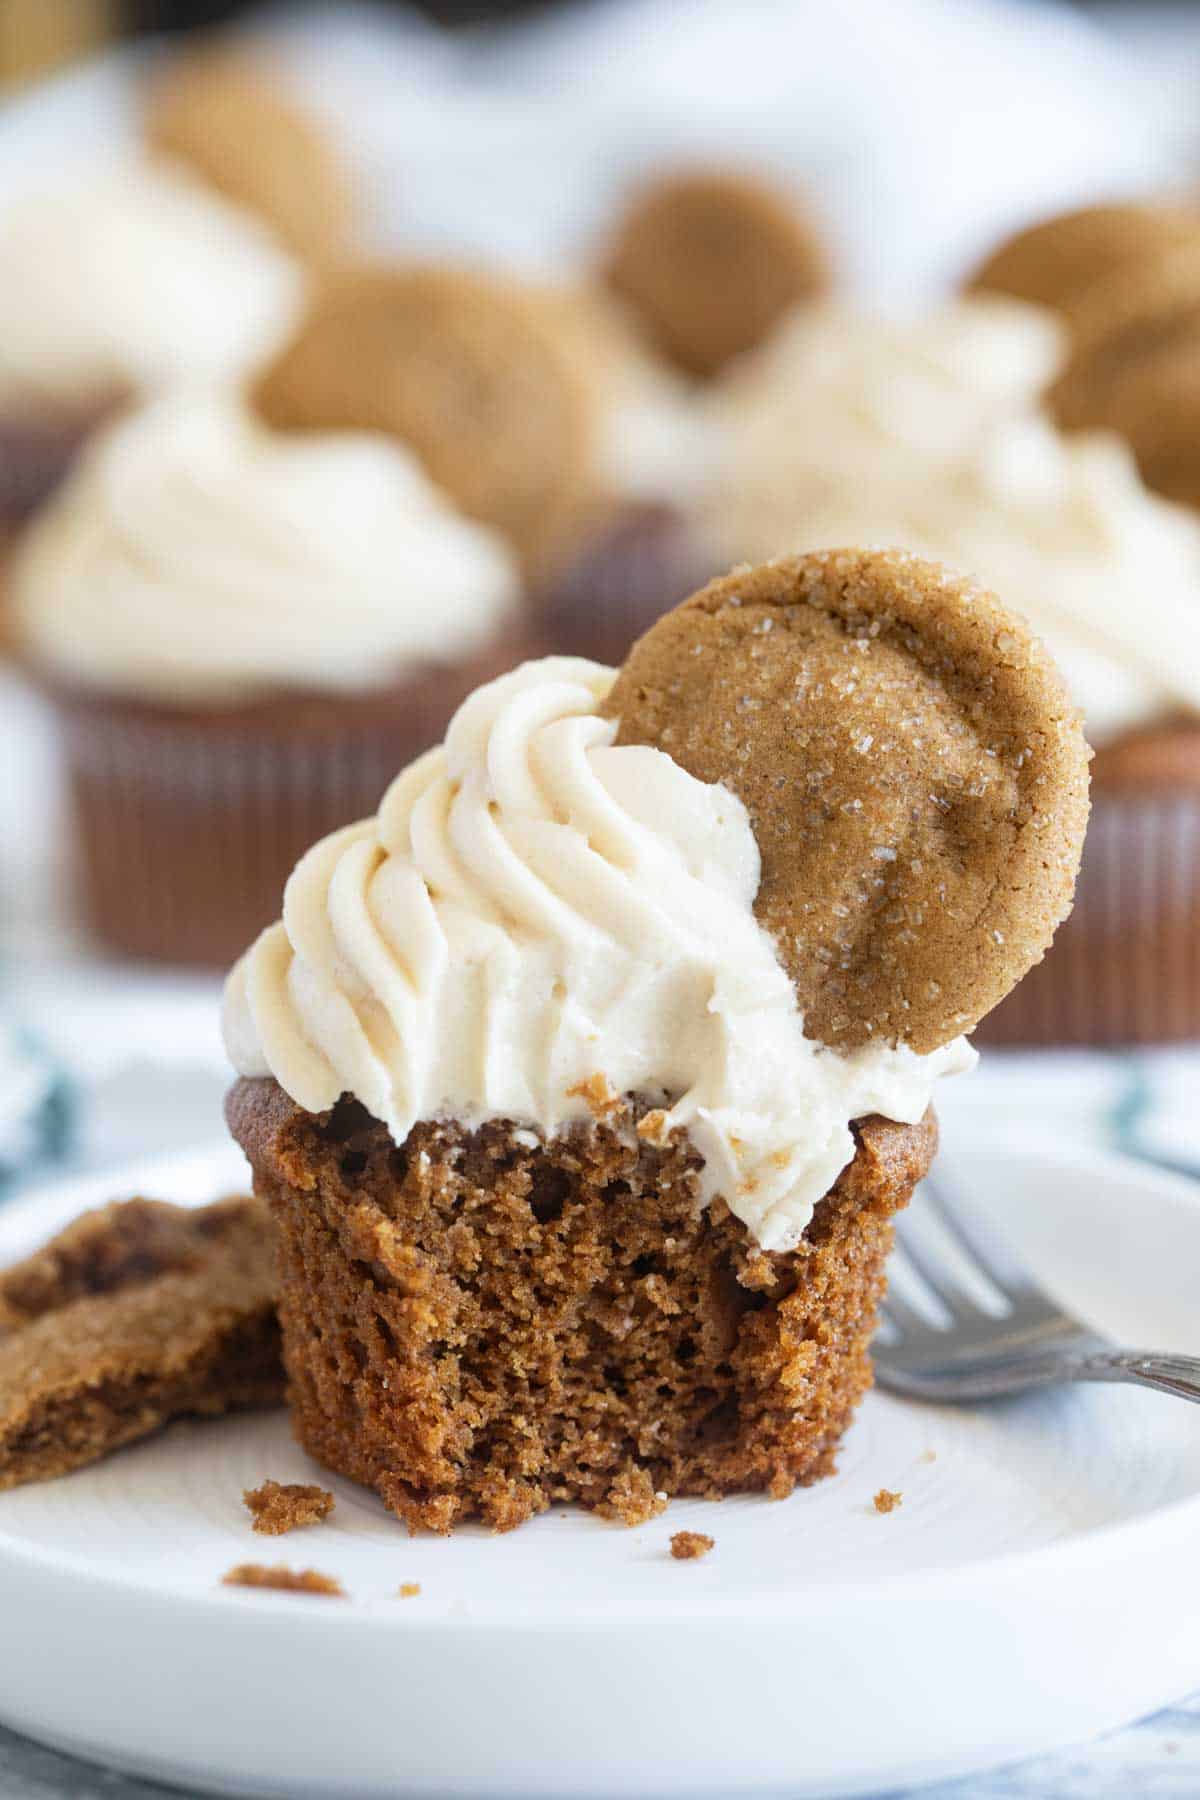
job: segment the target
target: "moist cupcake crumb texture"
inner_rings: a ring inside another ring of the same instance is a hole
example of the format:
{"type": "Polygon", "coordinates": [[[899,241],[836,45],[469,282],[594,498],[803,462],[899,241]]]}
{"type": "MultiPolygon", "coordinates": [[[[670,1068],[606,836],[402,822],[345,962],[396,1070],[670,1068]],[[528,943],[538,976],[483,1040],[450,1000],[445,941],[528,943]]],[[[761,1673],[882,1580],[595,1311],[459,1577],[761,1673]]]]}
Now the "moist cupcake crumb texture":
{"type": "Polygon", "coordinates": [[[345,1100],[324,1116],[304,1113],[269,1079],[242,1079],[231,1092],[227,1114],[279,1225],[288,1386],[298,1440],[322,1463],[371,1487],[410,1528],[446,1532],[469,1517],[507,1531],[560,1500],[576,1501],[629,1526],[654,1518],[670,1495],[763,1490],[778,1498],[832,1470],[837,1443],[871,1378],[869,1348],[895,1213],[930,1163],[937,1135],[931,1114],[917,1127],[870,1119],[857,1128],[857,1155],[822,1202],[798,1250],[766,1254],[720,1201],[697,1207],[698,1157],[678,1135],[661,1148],[637,1136],[635,1105],[546,1142],[501,1121],[471,1132],[452,1124],[419,1124],[401,1146],[355,1102],[345,1100]]]}

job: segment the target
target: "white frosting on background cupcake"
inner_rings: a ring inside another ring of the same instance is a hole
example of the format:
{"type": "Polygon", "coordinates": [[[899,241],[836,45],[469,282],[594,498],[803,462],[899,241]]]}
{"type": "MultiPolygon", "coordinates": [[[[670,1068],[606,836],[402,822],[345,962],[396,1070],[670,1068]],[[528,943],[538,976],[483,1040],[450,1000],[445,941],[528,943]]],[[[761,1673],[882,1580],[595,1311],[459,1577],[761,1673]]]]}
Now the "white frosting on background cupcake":
{"type": "Polygon", "coordinates": [[[700,525],[718,561],[760,561],[788,551],[850,545],[895,545],[950,563],[992,588],[1045,638],[1083,712],[1094,743],[1181,708],[1200,712],[1200,521],[1145,489],[1127,447],[1106,434],[1063,436],[1039,410],[1039,397],[1062,357],[1061,329],[1045,313],[1012,300],[966,299],[909,324],[818,309],[795,314],[765,349],[736,368],[713,401],[713,425],[723,441],[719,469],[700,508],[700,525]]]}
{"type": "Polygon", "coordinates": [[[458,515],[399,443],[367,432],[276,433],[256,419],[233,389],[166,395],[118,421],[95,439],[66,484],[26,533],[14,563],[12,587],[16,628],[35,663],[70,683],[157,702],[219,704],[278,689],[353,690],[388,684],[421,664],[458,662],[490,643],[516,610],[520,585],[510,553],[495,533],[458,515]]]}
{"type": "Polygon", "coordinates": [[[265,932],[229,977],[223,1022],[229,1056],[243,1076],[272,1075],[301,1108],[321,1113],[349,1091],[402,1142],[418,1120],[451,1119],[470,1127],[498,1118],[551,1135],[590,1113],[599,1096],[635,1093],[663,1111],[653,1135],[683,1127],[703,1157],[702,1198],[722,1197],[768,1251],[794,1248],[820,1199],[855,1154],[850,1121],[875,1113],[913,1124],[925,1114],[936,1078],[971,1066],[975,1054],[961,1038],[925,1056],[876,1042],[845,1055],[806,1039],[794,989],[752,907],[761,875],[758,849],[743,803],[725,787],[697,781],[655,747],[614,745],[618,724],[598,714],[615,672],[575,658],[531,662],[477,690],[456,714],[445,741],[396,778],[375,817],[324,839],[299,863],[286,888],[282,921],[265,932]]]}
{"type": "Polygon", "coordinates": [[[123,392],[140,391],[179,379],[216,380],[238,377],[268,356],[293,328],[304,298],[306,276],[262,222],[219,196],[183,168],[165,159],[130,155],[105,163],[72,168],[0,209],[0,414],[86,407],[123,392]]]}

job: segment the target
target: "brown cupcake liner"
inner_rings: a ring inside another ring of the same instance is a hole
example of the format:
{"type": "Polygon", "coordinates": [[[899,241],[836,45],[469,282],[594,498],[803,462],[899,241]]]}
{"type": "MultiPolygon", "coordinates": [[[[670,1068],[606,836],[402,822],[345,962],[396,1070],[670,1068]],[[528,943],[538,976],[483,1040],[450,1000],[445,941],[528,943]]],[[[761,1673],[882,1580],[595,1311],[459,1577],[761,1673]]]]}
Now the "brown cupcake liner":
{"type": "Polygon", "coordinates": [[[79,897],[86,923],[109,947],[129,956],[175,962],[227,966],[279,915],[285,882],[300,857],[327,833],[375,813],[386,787],[410,761],[442,738],[453,711],[474,687],[512,665],[529,647],[514,642],[458,668],[430,671],[380,695],[277,697],[232,713],[172,711],[58,692],[54,696],[63,731],[69,785],[74,806],[79,897]]]}
{"type": "Polygon", "coordinates": [[[670,505],[645,503],[627,506],[579,549],[569,563],[558,571],[541,599],[540,614],[553,652],[578,655],[617,667],[634,641],[665,612],[693,593],[717,572],[683,515],[670,505]]]}
{"type": "Polygon", "coordinates": [[[1167,1042],[1200,1037],[1200,788],[1095,795],[1073,910],[1043,960],[975,1031],[975,1042],[995,1046],[1107,1046],[1167,1042]]]}
{"type": "Polygon", "coordinates": [[[115,402],[67,417],[26,420],[0,417],[0,524],[16,524],[27,518],[59,488],[90,435],[119,409],[119,403],[115,402]]]}

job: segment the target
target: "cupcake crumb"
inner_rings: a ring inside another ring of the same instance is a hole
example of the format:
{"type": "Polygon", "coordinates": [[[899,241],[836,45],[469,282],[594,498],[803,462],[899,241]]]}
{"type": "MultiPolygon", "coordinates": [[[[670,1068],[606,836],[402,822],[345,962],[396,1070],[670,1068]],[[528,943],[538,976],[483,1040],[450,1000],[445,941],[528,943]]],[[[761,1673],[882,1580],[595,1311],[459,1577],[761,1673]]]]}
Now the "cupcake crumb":
{"type": "Polygon", "coordinates": [[[334,1510],[335,1501],[332,1493],[314,1484],[283,1484],[268,1478],[259,1487],[243,1491],[243,1501],[252,1516],[252,1527],[255,1532],[266,1535],[281,1535],[297,1528],[317,1523],[327,1518],[334,1510]]]}
{"type": "Polygon", "coordinates": [[[901,1505],[903,1496],[901,1492],[881,1488],[874,1497],[873,1505],[876,1513],[883,1515],[889,1514],[901,1505]]]}
{"type": "Polygon", "coordinates": [[[933,1449],[927,1449],[922,1454],[920,1461],[925,1464],[931,1464],[937,1461],[937,1452],[933,1449]]]}
{"type": "Polygon", "coordinates": [[[313,1569],[295,1570],[284,1564],[270,1566],[246,1562],[231,1569],[222,1579],[224,1585],[257,1589],[265,1589],[333,1597],[346,1597],[344,1588],[338,1579],[313,1569]]]}
{"type": "Polygon", "coordinates": [[[398,1597],[404,1599],[418,1597],[422,1594],[421,1584],[416,1582],[406,1582],[401,1584],[397,1591],[398,1597]]]}
{"type": "Polygon", "coordinates": [[[686,1530],[682,1530],[673,1534],[670,1540],[670,1554],[674,1560],[696,1560],[705,1556],[715,1547],[715,1539],[708,1534],[686,1530]]]}

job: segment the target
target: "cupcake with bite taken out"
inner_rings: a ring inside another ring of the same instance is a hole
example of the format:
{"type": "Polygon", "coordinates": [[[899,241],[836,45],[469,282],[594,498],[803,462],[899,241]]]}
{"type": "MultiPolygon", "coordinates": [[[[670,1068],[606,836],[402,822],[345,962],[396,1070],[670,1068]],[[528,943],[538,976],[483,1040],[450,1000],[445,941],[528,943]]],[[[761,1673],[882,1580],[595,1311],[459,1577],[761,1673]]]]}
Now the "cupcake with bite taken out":
{"type": "Polygon", "coordinates": [[[396,767],[437,741],[459,702],[479,683],[529,652],[518,571],[500,538],[457,513],[398,444],[367,433],[274,434],[250,413],[236,390],[204,390],[165,396],[120,419],[93,442],[60,492],[28,529],[13,562],[12,610],[19,655],[54,704],[62,728],[85,915],[107,945],[131,955],[220,964],[271,918],[287,873],[313,838],[371,812],[396,767]]]}
{"type": "Polygon", "coordinates": [[[288,881],[281,920],[262,934],[232,972],[225,995],[225,1038],[238,1074],[227,1116],[280,1227],[282,1324],[293,1421],[301,1443],[324,1464],[372,1487],[409,1528],[444,1532],[475,1516],[504,1531],[565,1500],[635,1524],[677,1494],[787,1493],[826,1474],[870,1376],[869,1350],[893,1223],[934,1153],[933,1086],[974,1059],[963,1036],[1037,958],[1068,909],[1087,811],[1087,753],[1073,708],[1042,647],[981,588],[903,554],[844,552],[793,558],[718,580],[651,628],[618,671],[574,658],[536,660],[478,689],[457,712],[443,745],[398,774],[376,815],[314,846],[288,881]]]}

